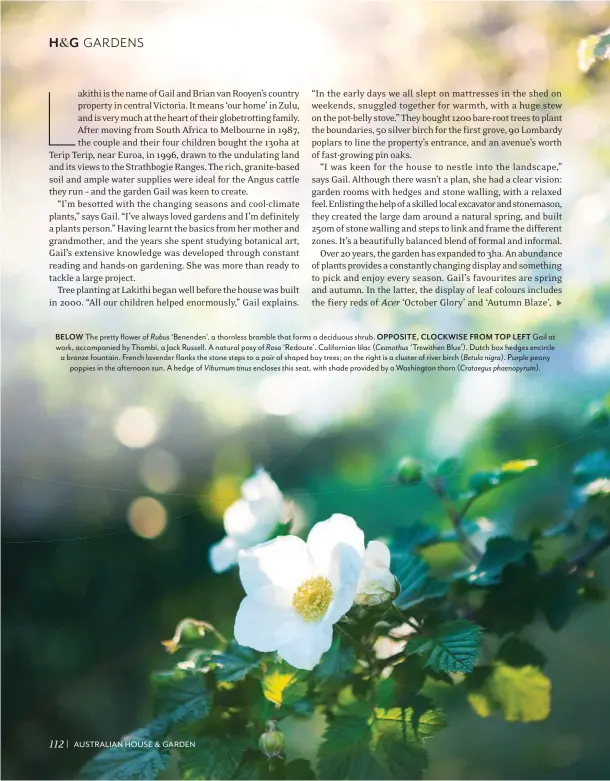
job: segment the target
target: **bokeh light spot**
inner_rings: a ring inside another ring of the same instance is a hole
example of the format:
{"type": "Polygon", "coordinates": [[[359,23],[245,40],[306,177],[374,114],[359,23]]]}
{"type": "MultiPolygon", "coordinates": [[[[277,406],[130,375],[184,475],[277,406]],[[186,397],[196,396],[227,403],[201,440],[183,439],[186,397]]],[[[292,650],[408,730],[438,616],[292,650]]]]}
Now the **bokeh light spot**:
{"type": "Polygon", "coordinates": [[[154,441],[157,435],[157,423],[152,413],[148,410],[142,407],[127,407],[119,416],[116,421],[114,429],[115,435],[120,442],[125,446],[131,448],[141,448],[146,447],[154,441]]]}
{"type": "Polygon", "coordinates": [[[128,522],[132,530],[136,535],[146,539],[154,539],[163,533],[167,525],[167,513],[163,505],[158,501],[151,497],[140,497],[131,503],[127,512],[128,522]]]}
{"type": "Polygon", "coordinates": [[[279,375],[265,378],[259,388],[258,396],[260,407],[268,414],[280,416],[290,415],[298,409],[300,405],[300,388],[293,382],[292,378],[279,375]]]}
{"type": "Polygon", "coordinates": [[[170,453],[163,450],[153,450],[145,454],[140,471],[142,480],[147,488],[154,493],[164,493],[169,492],[176,488],[180,481],[180,468],[178,460],[170,453]]]}

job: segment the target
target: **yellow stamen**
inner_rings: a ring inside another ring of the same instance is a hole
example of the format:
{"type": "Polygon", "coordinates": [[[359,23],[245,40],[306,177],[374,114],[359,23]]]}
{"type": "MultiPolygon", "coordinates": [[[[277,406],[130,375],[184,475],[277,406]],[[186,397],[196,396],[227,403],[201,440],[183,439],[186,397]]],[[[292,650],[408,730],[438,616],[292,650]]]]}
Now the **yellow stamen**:
{"type": "Polygon", "coordinates": [[[315,621],[321,618],[326,612],[333,597],[332,585],[328,579],[318,576],[319,577],[309,578],[301,584],[294,594],[292,602],[293,607],[298,614],[306,621],[315,621]]]}

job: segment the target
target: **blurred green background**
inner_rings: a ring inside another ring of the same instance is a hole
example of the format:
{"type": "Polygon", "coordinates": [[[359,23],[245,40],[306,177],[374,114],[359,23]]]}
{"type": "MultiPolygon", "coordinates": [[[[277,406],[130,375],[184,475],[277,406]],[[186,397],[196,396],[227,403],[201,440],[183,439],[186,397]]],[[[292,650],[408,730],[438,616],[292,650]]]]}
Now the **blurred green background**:
{"type": "MultiPolygon", "coordinates": [[[[568,495],[571,464],[589,451],[610,445],[608,430],[582,433],[588,404],[607,393],[610,373],[610,222],[609,63],[584,75],[577,70],[577,41],[608,26],[610,7],[601,2],[449,2],[443,3],[313,2],[304,27],[301,11],[269,2],[277,26],[265,22],[236,39],[256,70],[263,33],[274,43],[285,21],[293,32],[329,42],[313,56],[349,87],[467,89],[529,85],[563,91],[565,106],[565,159],[564,306],[552,320],[530,312],[411,315],[350,315],[340,326],[357,330],[529,328],[556,333],[560,349],[546,373],[510,379],[436,375],[378,382],[364,378],[296,382],[280,375],[237,384],[231,377],[206,382],[127,377],[120,381],[73,379],[60,368],[49,345],[50,317],[40,305],[41,289],[32,278],[31,263],[44,255],[30,243],[36,231],[19,231],[3,284],[3,774],[4,778],[71,778],[95,749],[49,750],[50,740],[111,740],[146,722],[150,711],[148,673],[170,661],[161,644],[185,615],[208,620],[228,634],[242,591],[235,573],[213,577],[207,565],[207,548],[222,536],[222,511],[237,497],[241,481],[259,464],[266,467],[309,525],[338,511],[352,515],[372,538],[419,519],[442,522],[437,506],[422,487],[398,487],[390,480],[397,459],[407,453],[431,462],[456,454],[463,457],[464,471],[490,467],[513,458],[539,458],[541,468],[483,502],[476,513],[518,530],[558,521],[568,495]]],[[[544,723],[524,725],[476,717],[457,689],[445,703],[451,727],[432,741],[430,778],[601,778],[609,772],[607,711],[610,698],[610,607],[607,602],[583,608],[559,634],[534,626],[530,636],[548,656],[553,689],[552,716],[544,723]]],[[[41,108],[52,85],[55,94],[102,83],[95,68],[85,85],[77,67],[59,67],[40,43],[42,34],[70,27],[71,34],[125,21],[158,33],[181,12],[187,21],[197,12],[182,4],[148,3],[3,3],[3,144],[18,160],[29,147],[40,149],[41,108]]],[[[87,322],[98,329],[201,328],[200,321],[177,322],[177,315],[149,322],[125,312],[110,322],[87,322]]],[[[10,182],[12,226],[21,225],[31,203],[27,177],[10,182]]],[[[305,311],[302,320],[243,321],[243,329],[312,328],[305,311]]],[[[193,35],[214,36],[201,5],[201,25],[192,23],[193,35]]],[[[217,316],[205,328],[231,331],[236,325],[217,316]]],[[[601,583],[610,586],[608,554],[598,564],[601,583]]],[[[137,81],[143,74],[108,72],[103,77],[137,81]]],[[[171,86],[171,65],[187,67],[176,52],[176,62],[164,63],[171,86]]],[[[313,83],[289,60],[287,72],[313,83]]],[[[292,57],[289,44],[280,46],[278,56],[292,57]]]]}

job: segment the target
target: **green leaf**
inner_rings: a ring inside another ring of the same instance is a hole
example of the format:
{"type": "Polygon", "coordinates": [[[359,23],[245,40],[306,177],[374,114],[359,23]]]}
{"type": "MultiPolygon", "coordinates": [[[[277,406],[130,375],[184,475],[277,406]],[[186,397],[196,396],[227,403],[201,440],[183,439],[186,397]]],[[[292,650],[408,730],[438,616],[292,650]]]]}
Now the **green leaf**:
{"type": "Polygon", "coordinates": [[[180,765],[181,777],[189,781],[197,779],[223,780],[233,778],[242,760],[243,754],[248,744],[247,740],[242,740],[231,738],[221,738],[214,736],[205,736],[196,740],[196,747],[181,752],[180,765]]]}
{"type": "MultiPolygon", "coordinates": [[[[363,715],[339,715],[330,722],[324,734],[324,739],[319,750],[318,776],[325,779],[420,779],[427,764],[427,755],[421,743],[423,732],[419,740],[415,739],[411,712],[406,712],[399,708],[391,709],[377,709],[373,717],[368,719],[363,715]]],[[[425,737],[436,731],[435,717],[430,717],[425,737]]]]}
{"type": "Polygon", "coordinates": [[[237,770],[231,778],[246,781],[258,781],[269,774],[269,761],[262,757],[260,751],[248,750],[237,770]]]}
{"type": "Polygon", "coordinates": [[[524,473],[534,468],[538,465],[538,461],[535,459],[523,459],[519,460],[513,460],[506,462],[501,466],[499,471],[503,480],[506,480],[524,473]]]}
{"type": "MultiPolygon", "coordinates": [[[[313,706],[307,698],[308,692],[308,685],[304,673],[286,665],[279,665],[266,673],[262,681],[262,690],[265,698],[277,708],[284,707],[300,715],[310,715],[313,711],[313,706]]],[[[281,713],[280,718],[289,713],[281,713]]],[[[272,718],[279,718],[276,713],[272,718]]]]}
{"type": "Polygon", "coordinates": [[[542,608],[548,624],[553,631],[559,631],[565,625],[579,601],[579,592],[580,584],[578,576],[559,573],[546,579],[543,586],[542,597],[542,608]]]}
{"type": "Polygon", "coordinates": [[[406,708],[400,707],[385,709],[376,709],[375,723],[378,727],[381,722],[393,721],[400,725],[401,734],[406,735],[407,739],[414,742],[422,742],[432,737],[446,727],[446,717],[442,710],[434,707],[431,699],[421,694],[411,695],[412,706],[406,708]]]}
{"type": "Polygon", "coordinates": [[[507,462],[497,469],[489,471],[478,472],[472,475],[469,481],[469,488],[476,496],[480,496],[495,488],[503,485],[513,479],[525,473],[538,465],[537,461],[533,459],[526,459],[522,460],[515,460],[507,462]]]}
{"type": "Polygon", "coordinates": [[[177,667],[170,671],[154,673],[151,678],[155,699],[155,714],[166,714],[172,725],[181,725],[201,720],[209,714],[212,702],[212,694],[206,681],[206,674],[198,670],[184,670],[177,667]]]}
{"type": "Polygon", "coordinates": [[[467,620],[458,620],[441,624],[431,635],[419,635],[409,638],[405,649],[407,654],[419,654],[426,665],[437,671],[448,672],[459,672],[470,673],[476,660],[480,643],[481,627],[467,620]]]}
{"type": "Polygon", "coordinates": [[[255,752],[249,752],[242,762],[234,775],[226,778],[245,779],[249,781],[308,781],[316,778],[309,762],[304,759],[299,759],[288,762],[282,757],[267,759],[255,752]]]}
{"type": "Polygon", "coordinates": [[[251,671],[259,666],[263,655],[251,649],[240,645],[236,641],[231,641],[224,652],[216,654],[211,657],[216,666],[216,676],[219,681],[224,682],[233,682],[241,680],[247,676],[251,671]]]}
{"type": "Polygon", "coordinates": [[[459,459],[452,457],[445,459],[439,463],[436,469],[435,476],[442,478],[453,477],[457,474],[459,467],[459,459]]]}
{"type": "Polygon", "coordinates": [[[488,586],[499,582],[504,568],[509,564],[520,564],[524,558],[531,550],[531,542],[516,540],[507,536],[499,536],[488,539],[485,552],[478,565],[466,578],[469,582],[483,586],[488,586]]]}
{"type": "Polygon", "coordinates": [[[484,601],[481,607],[477,612],[477,621],[485,628],[501,636],[505,634],[517,632],[534,620],[540,601],[540,591],[539,568],[532,555],[528,554],[521,565],[507,565],[504,570],[501,584],[491,587],[486,593],[484,601]]]}
{"type": "Polygon", "coordinates": [[[260,778],[269,779],[276,781],[308,781],[317,778],[310,764],[307,760],[301,758],[288,762],[281,760],[273,762],[271,768],[260,778]]]}
{"type": "Polygon", "coordinates": [[[398,595],[394,601],[398,607],[406,607],[413,597],[416,601],[421,590],[424,586],[427,580],[429,571],[429,566],[423,559],[416,555],[403,553],[392,556],[392,564],[391,568],[400,586],[400,590],[398,595]]]}
{"type": "Polygon", "coordinates": [[[531,666],[516,668],[498,662],[490,674],[485,679],[480,689],[469,693],[468,698],[470,703],[479,716],[486,717],[499,710],[507,721],[520,722],[542,721],[548,717],[550,710],[550,696],[551,686],[550,681],[538,668],[531,666]]]}
{"type": "Polygon", "coordinates": [[[320,662],[314,669],[313,674],[313,678],[319,685],[324,686],[331,685],[334,689],[342,685],[349,677],[356,658],[355,652],[353,648],[344,644],[339,636],[336,635],[330,649],[324,653],[320,662]]]}
{"type": "Polygon", "coordinates": [[[397,781],[404,780],[408,781],[422,779],[424,770],[428,767],[427,751],[420,744],[403,740],[397,736],[385,733],[379,739],[375,754],[380,760],[381,766],[387,768],[388,775],[386,777],[397,781]]]}
{"type": "Polygon", "coordinates": [[[487,471],[474,473],[470,478],[468,484],[469,488],[475,496],[479,496],[487,492],[500,485],[500,480],[496,471],[487,471]]]}
{"type": "Polygon", "coordinates": [[[429,576],[429,565],[421,558],[413,554],[403,553],[392,556],[392,569],[401,589],[393,602],[400,610],[407,610],[428,599],[442,597],[447,593],[448,585],[429,576]]]}
{"type": "Polygon", "coordinates": [[[543,669],[547,660],[544,654],[529,642],[518,637],[513,636],[508,638],[503,642],[496,655],[496,660],[505,662],[508,665],[515,668],[527,666],[533,666],[543,669]]]}
{"type": "Polygon", "coordinates": [[[413,737],[418,740],[423,741],[428,739],[443,729],[447,726],[446,718],[444,713],[441,709],[433,707],[432,700],[424,695],[419,694],[414,696],[412,700],[413,704],[411,708],[406,711],[413,729],[413,737]]]}
{"type": "Polygon", "coordinates": [[[296,781],[307,781],[315,779],[317,778],[310,764],[307,760],[300,758],[287,763],[286,763],[283,774],[280,778],[284,779],[288,779],[296,781]]]}
{"type": "Polygon", "coordinates": [[[263,694],[265,698],[277,706],[282,705],[285,691],[296,679],[296,675],[293,673],[284,672],[278,669],[275,669],[265,675],[262,681],[263,694]]]}
{"type": "Polygon", "coordinates": [[[318,773],[321,778],[330,780],[339,779],[355,779],[371,780],[387,778],[379,764],[372,754],[371,745],[372,731],[367,719],[359,716],[341,715],[334,718],[327,726],[318,753],[318,773]]]}
{"type": "Polygon", "coordinates": [[[149,726],[138,730],[122,738],[119,746],[103,750],[84,765],[77,776],[81,779],[105,779],[109,781],[127,781],[133,779],[143,780],[156,779],[169,762],[170,751],[155,746],[156,738],[154,731],[149,726]],[[135,747],[129,747],[126,742],[133,742],[135,747]]]}
{"type": "Polygon", "coordinates": [[[576,485],[583,485],[597,480],[601,478],[610,478],[610,456],[605,450],[599,450],[588,454],[575,465],[573,469],[573,480],[576,485]]]}
{"type": "Polygon", "coordinates": [[[432,700],[419,692],[426,680],[426,672],[418,655],[407,656],[404,661],[394,667],[390,676],[377,684],[375,701],[378,707],[388,712],[397,709],[403,711],[409,724],[409,738],[414,740],[425,739],[444,726],[444,715],[434,707],[432,700]]]}
{"type": "Polygon", "coordinates": [[[454,681],[449,674],[441,671],[434,671],[427,667],[427,676],[433,680],[438,682],[443,683],[449,686],[454,686],[454,681]]]}
{"type": "Polygon", "coordinates": [[[437,530],[433,527],[422,522],[416,522],[396,528],[392,535],[392,541],[391,548],[393,552],[397,554],[408,553],[415,551],[417,547],[428,544],[437,538],[438,534],[437,530]]]}
{"type": "Polygon", "coordinates": [[[413,740],[408,737],[413,734],[408,714],[398,708],[389,710],[377,710],[373,724],[375,749],[374,755],[381,767],[385,768],[387,775],[382,777],[393,779],[422,779],[423,771],[428,765],[427,754],[420,742],[413,740]]]}
{"type": "Polygon", "coordinates": [[[426,679],[426,672],[424,669],[422,659],[417,655],[407,656],[403,662],[393,668],[392,674],[388,680],[393,681],[395,686],[395,698],[392,704],[402,707],[408,707],[409,703],[406,699],[420,691],[424,684],[426,679]]]}

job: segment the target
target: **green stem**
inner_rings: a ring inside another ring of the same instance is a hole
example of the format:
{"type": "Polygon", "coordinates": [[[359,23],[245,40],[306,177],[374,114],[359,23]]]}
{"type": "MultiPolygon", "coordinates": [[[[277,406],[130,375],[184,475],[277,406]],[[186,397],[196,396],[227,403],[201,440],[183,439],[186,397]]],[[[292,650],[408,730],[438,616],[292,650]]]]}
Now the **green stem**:
{"type": "Polygon", "coordinates": [[[342,627],[338,621],[335,626],[341,635],[346,638],[348,642],[362,653],[368,656],[369,652],[365,645],[355,638],[342,627]]]}
{"type": "Polygon", "coordinates": [[[202,627],[213,633],[222,644],[226,646],[228,644],[228,640],[224,636],[223,634],[212,625],[204,621],[198,623],[200,623],[202,627]]]}
{"type": "Polygon", "coordinates": [[[406,623],[415,630],[419,632],[421,627],[412,618],[405,616],[399,608],[392,601],[391,605],[391,609],[394,614],[402,623],[406,623]]]}
{"type": "Polygon", "coordinates": [[[451,522],[458,541],[467,557],[475,563],[480,562],[480,554],[478,550],[472,543],[465,532],[462,526],[462,521],[466,512],[468,511],[475,500],[476,496],[469,498],[465,503],[460,510],[456,509],[446,492],[442,479],[433,476],[428,482],[431,489],[441,502],[451,522]]]}
{"type": "Polygon", "coordinates": [[[228,641],[213,625],[206,621],[190,618],[184,618],[178,625],[173,640],[179,643],[183,629],[189,624],[191,624],[215,635],[222,644],[227,645],[228,641]]]}

